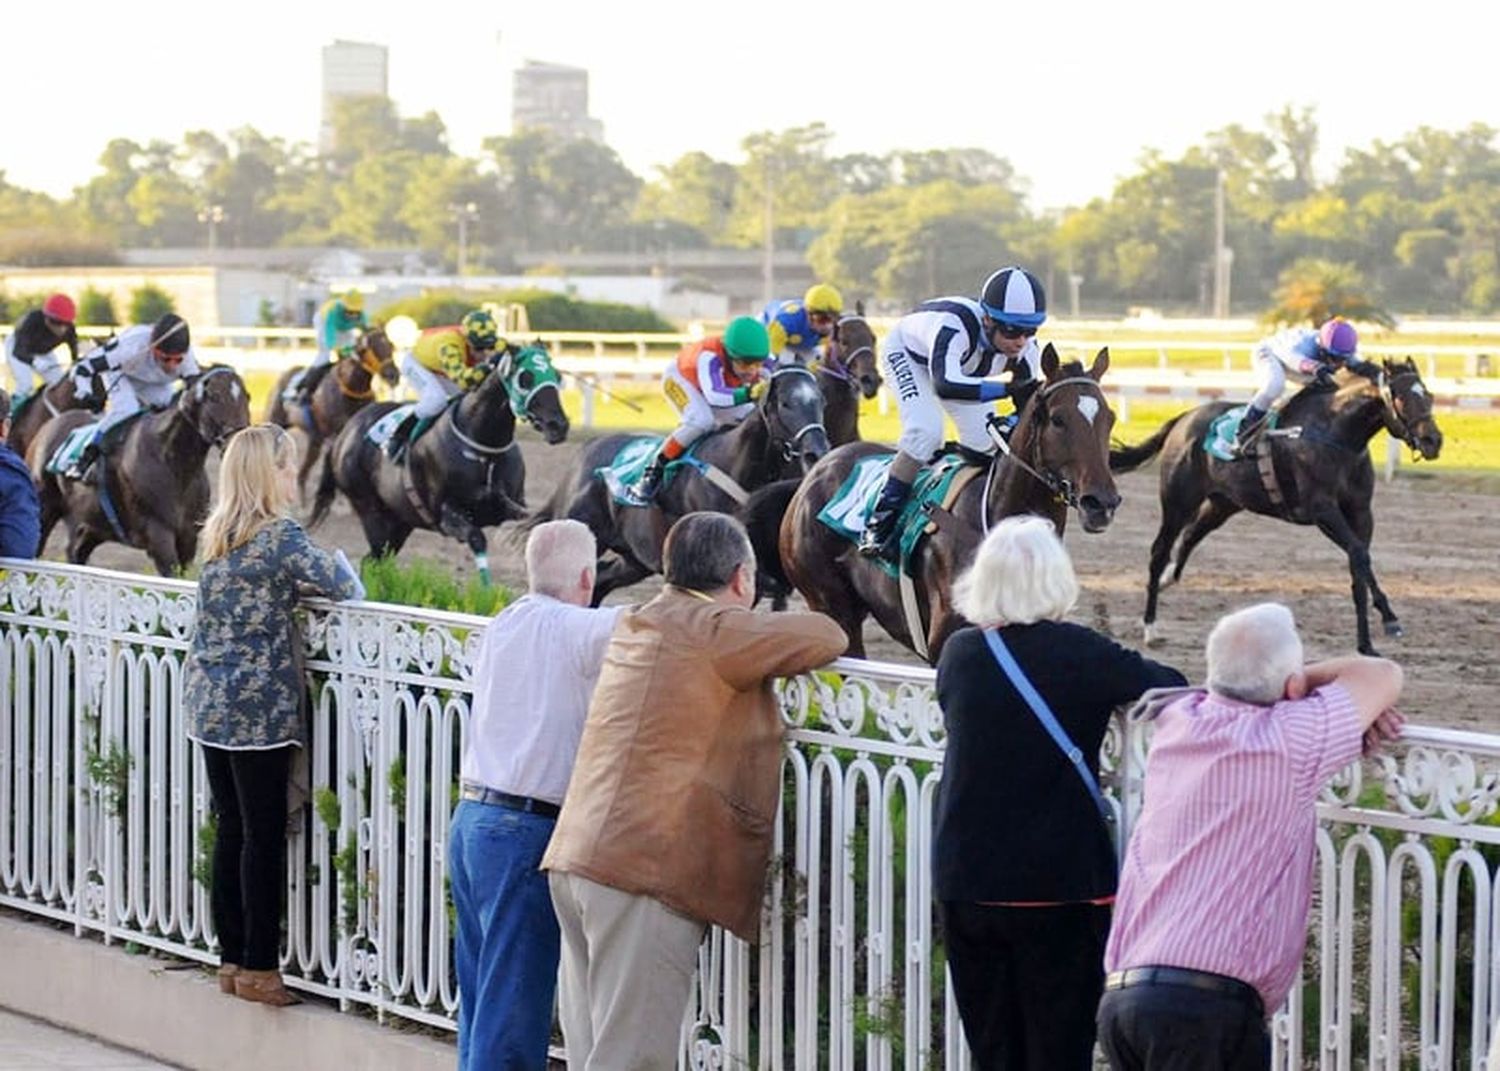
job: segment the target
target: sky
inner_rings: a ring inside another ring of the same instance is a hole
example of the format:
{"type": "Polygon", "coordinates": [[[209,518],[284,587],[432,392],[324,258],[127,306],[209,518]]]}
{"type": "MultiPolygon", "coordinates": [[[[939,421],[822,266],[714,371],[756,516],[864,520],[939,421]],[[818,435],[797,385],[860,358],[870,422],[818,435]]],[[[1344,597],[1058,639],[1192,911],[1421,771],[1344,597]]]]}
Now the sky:
{"type": "Polygon", "coordinates": [[[643,176],[690,150],[738,161],[744,135],[822,121],[836,133],[835,153],[974,146],[1008,158],[1029,186],[1030,204],[1043,211],[1106,196],[1150,148],[1174,156],[1230,122],[1259,129],[1265,116],[1288,105],[1314,107],[1321,134],[1320,171],[1330,177],[1345,149],[1398,138],[1422,125],[1454,130],[1479,121],[1500,125],[1493,59],[1500,9],[1492,0],[1430,0],[1420,5],[1334,0],[1191,0],[1052,0],[1045,2],[822,3],[553,0],[299,3],[276,0],[222,6],[176,0],[74,0],[60,28],[58,9],[28,2],[7,10],[0,76],[0,168],[12,183],[62,196],[89,178],[102,147],[113,137],[178,140],[186,130],[229,131],[244,124],[292,140],[315,141],[319,119],[321,47],[340,38],[388,45],[391,95],[402,115],[441,114],[455,151],[476,155],[483,137],[508,133],[512,70],[527,58],[581,66],[591,71],[591,111],[626,164],[643,176]]]}

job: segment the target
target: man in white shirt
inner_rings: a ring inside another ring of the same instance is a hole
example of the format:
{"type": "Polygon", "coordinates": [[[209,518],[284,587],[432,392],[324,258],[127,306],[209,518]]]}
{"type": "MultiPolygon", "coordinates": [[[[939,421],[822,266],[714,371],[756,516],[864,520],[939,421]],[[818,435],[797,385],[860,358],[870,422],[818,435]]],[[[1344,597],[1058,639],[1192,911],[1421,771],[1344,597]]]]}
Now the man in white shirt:
{"type": "Polygon", "coordinates": [[[475,665],[472,705],[461,766],[462,794],[452,819],[449,844],[451,888],[456,911],[455,964],[460,988],[458,1071],[529,1071],[546,1066],[559,957],[559,931],[545,874],[538,869],[568,785],[587,710],[619,608],[589,609],[595,576],[596,546],[589,528],[575,520],[543,522],[531,532],[526,549],[529,593],[502,611],[485,630],[475,665]]]}

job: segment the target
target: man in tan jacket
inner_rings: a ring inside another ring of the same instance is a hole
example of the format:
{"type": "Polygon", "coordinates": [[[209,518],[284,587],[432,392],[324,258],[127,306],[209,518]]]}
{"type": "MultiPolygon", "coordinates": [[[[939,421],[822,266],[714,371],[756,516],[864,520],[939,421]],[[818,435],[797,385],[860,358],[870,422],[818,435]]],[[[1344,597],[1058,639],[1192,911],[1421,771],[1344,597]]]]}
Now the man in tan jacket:
{"type": "Polygon", "coordinates": [[[669,532],[663,551],[666,586],[654,600],[622,614],[609,643],[558,824],[543,860],[562,934],[560,1013],[571,1071],[662,1071],[676,1066],[681,1027],[693,977],[697,950],[708,924],[720,925],[749,942],[758,940],[764,882],[779,797],[783,728],[769,679],[808,671],[833,659],[847,646],[844,632],[828,617],[815,613],[753,613],[754,553],[742,524],[728,515],[704,512],[685,515],[669,532]]]}

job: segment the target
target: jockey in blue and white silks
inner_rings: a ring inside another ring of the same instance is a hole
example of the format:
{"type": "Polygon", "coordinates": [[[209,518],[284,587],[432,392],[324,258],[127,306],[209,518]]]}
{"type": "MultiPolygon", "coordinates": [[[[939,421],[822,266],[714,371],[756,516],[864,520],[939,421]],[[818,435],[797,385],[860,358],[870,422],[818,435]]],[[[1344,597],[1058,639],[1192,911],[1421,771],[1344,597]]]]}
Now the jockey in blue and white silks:
{"type": "Polygon", "coordinates": [[[1283,393],[1289,372],[1297,383],[1315,382],[1331,386],[1332,371],[1342,366],[1377,383],[1380,375],[1379,366],[1357,357],[1358,335],[1353,324],[1336,317],[1327,321],[1316,330],[1308,328],[1291,328],[1262,340],[1253,351],[1252,363],[1260,381],[1259,387],[1240,423],[1235,447],[1242,450],[1259,428],[1273,404],[1283,393]]]}
{"type": "Polygon", "coordinates": [[[793,362],[807,364],[825,344],[832,332],[842,311],[842,295],[832,285],[819,283],[809,288],[802,299],[773,300],[764,307],[759,318],[768,330],[772,355],[783,363],[793,362]]]}

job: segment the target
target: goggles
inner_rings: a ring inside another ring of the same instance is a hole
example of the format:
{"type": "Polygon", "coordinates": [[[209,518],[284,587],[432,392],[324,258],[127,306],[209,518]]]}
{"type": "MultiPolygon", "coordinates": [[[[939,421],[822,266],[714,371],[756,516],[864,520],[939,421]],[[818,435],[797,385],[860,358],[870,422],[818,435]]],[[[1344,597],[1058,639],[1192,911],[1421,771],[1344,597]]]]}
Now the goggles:
{"type": "Polygon", "coordinates": [[[1037,333],[1037,327],[1019,326],[995,321],[996,329],[1003,338],[1014,340],[1015,339],[1034,337],[1037,333]]]}

